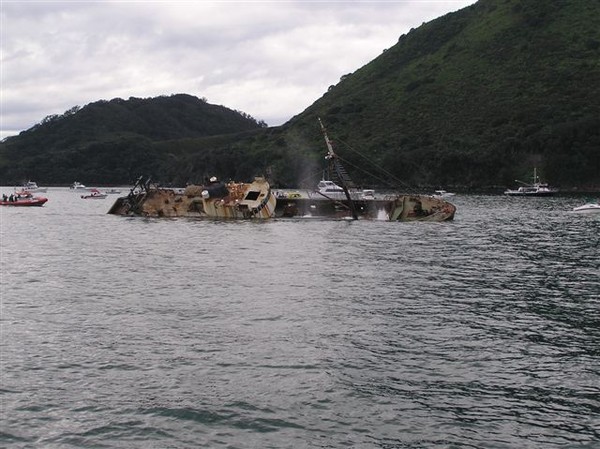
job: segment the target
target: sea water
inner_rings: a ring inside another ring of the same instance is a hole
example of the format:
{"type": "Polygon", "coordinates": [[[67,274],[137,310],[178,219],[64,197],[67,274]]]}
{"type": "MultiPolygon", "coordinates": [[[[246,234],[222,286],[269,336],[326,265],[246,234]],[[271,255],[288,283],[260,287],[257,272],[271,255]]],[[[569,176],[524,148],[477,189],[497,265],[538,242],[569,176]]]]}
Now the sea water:
{"type": "Polygon", "coordinates": [[[8,448],[519,448],[600,448],[600,216],[579,216],[569,211],[586,200],[582,197],[512,198],[500,196],[457,195],[450,200],[459,208],[453,223],[395,223],[357,220],[285,219],[260,222],[133,218],[106,215],[115,198],[83,200],[78,193],[58,188],[47,191],[48,203],[42,208],[1,208],[0,446],[8,448]]]}

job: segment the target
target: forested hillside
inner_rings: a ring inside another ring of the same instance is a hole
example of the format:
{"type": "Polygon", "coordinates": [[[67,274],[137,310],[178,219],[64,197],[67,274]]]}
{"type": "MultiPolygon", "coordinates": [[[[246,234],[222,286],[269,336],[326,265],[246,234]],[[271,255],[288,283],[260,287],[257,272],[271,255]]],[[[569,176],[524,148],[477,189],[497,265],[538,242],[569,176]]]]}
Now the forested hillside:
{"type": "Polygon", "coordinates": [[[600,186],[600,2],[573,0],[481,0],[475,5],[433,21],[401,37],[396,45],[366,66],[348,76],[292,122],[294,127],[305,129],[313,127],[317,116],[321,116],[341,139],[350,143],[402,178],[423,184],[479,186],[511,184],[515,178],[528,179],[534,166],[552,183],[564,186],[600,186]]]}
{"type": "Polygon", "coordinates": [[[47,117],[34,127],[6,140],[0,148],[0,174],[3,180],[14,183],[24,179],[34,179],[45,184],[71,183],[74,179],[96,184],[127,183],[143,173],[161,174],[169,156],[156,151],[154,143],[174,139],[190,139],[258,130],[266,126],[248,115],[222,106],[216,106],[190,95],[178,94],[148,99],[132,98],[125,100],[118,98],[107,101],[101,100],[82,107],[74,107],[62,114],[47,117]]]}
{"type": "Polygon", "coordinates": [[[77,179],[89,182],[128,182],[140,174],[148,174],[165,182],[181,183],[197,181],[208,173],[243,180],[255,174],[267,174],[275,185],[292,186],[314,182],[322,169],[325,150],[317,118],[322,119],[354,179],[365,185],[383,186],[385,179],[394,179],[402,185],[426,188],[437,186],[471,189],[512,186],[515,178],[528,180],[535,166],[546,181],[563,188],[600,189],[600,1],[564,0],[481,0],[470,7],[439,18],[409,32],[367,65],[344,77],[311,106],[280,127],[263,129],[254,119],[232,111],[227,120],[215,118],[212,104],[197,112],[152,101],[141,120],[136,113],[124,122],[118,114],[133,113],[139,100],[100,102],[46,122],[0,145],[0,175],[3,179],[30,178],[49,184],[77,179]],[[81,114],[93,106],[99,114],[81,114]],[[198,124],[210,116],[210,127],[198,124]]]}

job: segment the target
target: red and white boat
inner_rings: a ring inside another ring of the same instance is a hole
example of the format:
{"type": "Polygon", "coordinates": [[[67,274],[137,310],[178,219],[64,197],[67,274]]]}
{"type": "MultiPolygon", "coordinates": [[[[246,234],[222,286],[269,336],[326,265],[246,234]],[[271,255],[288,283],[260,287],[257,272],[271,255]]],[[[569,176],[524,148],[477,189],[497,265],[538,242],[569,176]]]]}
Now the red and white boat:
{"type": "Polygon", "coordinates": [[[3,206],[23,207],[32,206],[42,206],[49,200],[44,197],[38,197],[34,196],[29,193],[23,193],[19,192],[8,196],[3,194],[0,201],[0,205],[3,206]]]}
{"type": "Polygon", "coordinates": [[[98,189],[92,188],[91,190],[90,188],[90,193],[86,195],[81,195],[82,200],[83,199],[104,199],[108,196],[106,195],[108,194],[100,192],[98,189]]]}

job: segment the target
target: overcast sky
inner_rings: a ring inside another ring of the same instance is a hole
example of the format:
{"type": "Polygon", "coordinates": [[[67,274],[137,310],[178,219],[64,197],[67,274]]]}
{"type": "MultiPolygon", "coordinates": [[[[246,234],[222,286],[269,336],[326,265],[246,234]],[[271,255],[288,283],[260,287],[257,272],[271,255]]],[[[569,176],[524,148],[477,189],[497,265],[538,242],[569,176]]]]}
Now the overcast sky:
{"type": "Polygon", "coordinates": [[[183,93],[205,98],[211,103],[242,111],[272,126],[280,125],[312,104],[344,75],[355,71],[397,43],[399,36],[435,18],[473,4],[476,0],[318,1],[150,1],[63,1],[1,0],[1,137],[17,134],[41,121],[44,117],[95,101],[134,97],[144,98],[183,93]]]}

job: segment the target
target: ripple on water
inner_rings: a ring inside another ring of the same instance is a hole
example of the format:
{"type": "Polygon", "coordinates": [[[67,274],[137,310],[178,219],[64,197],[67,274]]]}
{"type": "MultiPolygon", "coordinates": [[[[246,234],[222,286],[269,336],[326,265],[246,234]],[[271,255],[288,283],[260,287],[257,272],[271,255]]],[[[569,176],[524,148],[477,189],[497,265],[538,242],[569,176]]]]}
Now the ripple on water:
{"type": "Polygon", "coordinates": [[[273,447],[532,448],[593,447],[600,437],[600,400],[596,394],[600,372],[600,288],[598,250],[600,220],[571,216],[572,197],[536,202],[484,196],[456,196],[458,212],[454,223],[426,224],[308,220],[278,220],[265,223],[134,219],[105,215],[101,205],[79,204],[67,192],[55,190],[47,206],[33,214],[3,213],[2,240],[2,430],[0,444],[9,448],[126,447],[273,447]],[[61,204],[61,214],[51,206],[61,204]]]}

